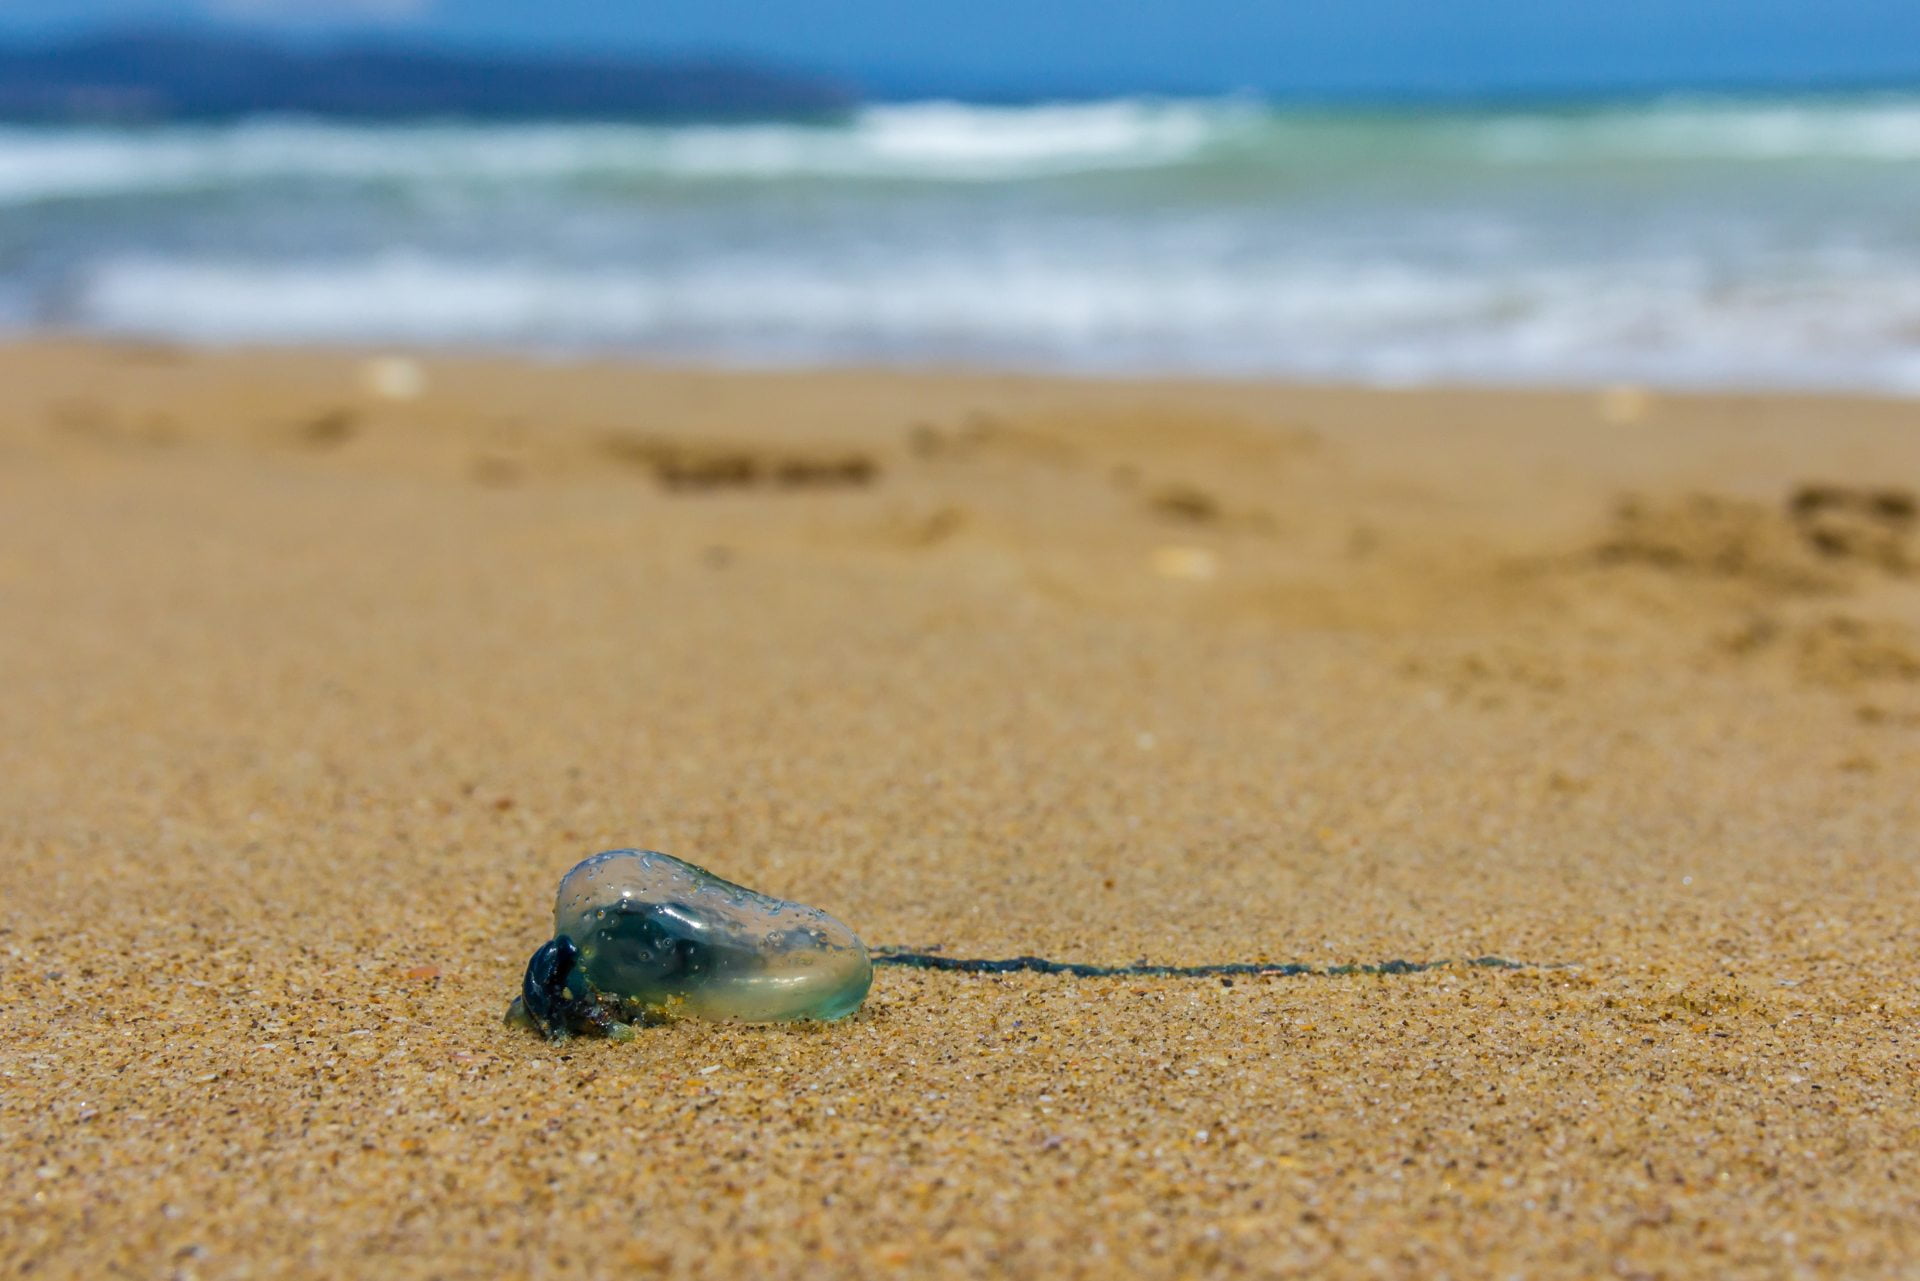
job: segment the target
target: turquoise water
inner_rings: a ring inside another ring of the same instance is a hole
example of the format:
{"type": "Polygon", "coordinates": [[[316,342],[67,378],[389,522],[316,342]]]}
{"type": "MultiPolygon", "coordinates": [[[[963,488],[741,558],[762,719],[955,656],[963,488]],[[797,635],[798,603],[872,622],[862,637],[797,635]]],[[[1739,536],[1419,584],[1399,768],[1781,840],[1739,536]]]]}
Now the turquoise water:
{"type": "Polygon", "coordinates": [[[405,342],[758,364],[874,362],[1107,372],[1272,374],[1386,383],[1643,381],[1684,386],[1809,386],[1920,393],[1920,95],[1876,97],[1666,101],[1589,108],[1399,113],[1281,111],[1251,100],[1129,100],[1007,109],[931,102],[870,108],[839,126],[346,126],[294,121],[154,129],[0,129],[0,324],[205,342],[405,342]]]}

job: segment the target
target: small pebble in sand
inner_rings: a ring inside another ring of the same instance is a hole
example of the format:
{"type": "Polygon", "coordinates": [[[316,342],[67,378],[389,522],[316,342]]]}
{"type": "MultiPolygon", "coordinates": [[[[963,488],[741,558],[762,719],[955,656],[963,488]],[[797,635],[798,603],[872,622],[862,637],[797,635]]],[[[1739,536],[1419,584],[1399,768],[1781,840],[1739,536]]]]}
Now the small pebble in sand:
{"type": "Polygon", "coordinates": [[[1219,559],[1216,553],[1204,547],[1176,545],[1167,545],[1155,549],[1150,559],[1151,568],[1162,577],[1191,581],[1210,581],[1219,574],[1219,559]]]}
{"type": "Polygon", "coordinates": [[[509,1022],[531,1026],[554,1038],[591,1031],[620,1038],[631,1035],[631,1025],[682,1017],[763,1022],[843,1018],[860,1008],[872,981],[868,950],[847,926],[821,910],[748,890],[683,861],[655,851],[624,849],[597,854],[576,865],[562,881],[556,898],[554,938],[533,954],[521,993],[507,1013],[509,1022]]]}
{"type": "Polygon", "coordinates": [[[1632,384],[1620,384],[1604,388],[1598,396],[1598,412],[1602,421],[1615,425],[1630,425],[1642,422],[1649,416],[1653,402],[1652,394],[1644,387],[1632,384]]]}
{"type": "Polygon", "coordinates": [[[426,392],[427,382],[425,370],[418,361],[402,356],[384,356],[367,359],[360,368],[360,381],[367,393],[379,399],[401,402],[417,401],[426,392]]]}

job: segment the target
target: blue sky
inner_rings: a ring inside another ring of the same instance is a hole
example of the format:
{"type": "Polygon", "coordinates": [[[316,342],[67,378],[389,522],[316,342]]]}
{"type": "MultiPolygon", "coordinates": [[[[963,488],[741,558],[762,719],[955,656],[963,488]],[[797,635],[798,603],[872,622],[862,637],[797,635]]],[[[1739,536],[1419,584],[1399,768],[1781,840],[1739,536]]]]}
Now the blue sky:
{"type": "Polygon", "coordinates": [[[32,31],[133,19],[217,18],[290,31],[376,25],[420,39],[526,47],[736,52],[860,75],[890,70],[960,83],[1025,90],[1163,88],[1386,92],[1683,85],[1693,83],[1920,78],[1920,0],[1294,0],[972,0],[934,5],[884,0],[325,0],[0,0],[0,32],[32,31]]]}

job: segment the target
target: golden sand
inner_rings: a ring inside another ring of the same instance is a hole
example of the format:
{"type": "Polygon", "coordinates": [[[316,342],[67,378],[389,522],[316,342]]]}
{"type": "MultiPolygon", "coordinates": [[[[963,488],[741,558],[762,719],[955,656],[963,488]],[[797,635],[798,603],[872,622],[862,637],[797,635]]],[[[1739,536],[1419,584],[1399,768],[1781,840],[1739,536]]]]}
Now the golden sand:
{"type": "Polygon", "coordinates": [[[42,345],[0,351],[0,1275],[42,1277],[925,1276],[1911,1276],[1920,1263],[1920,861],[1914,779],[1920,752],[1920,406],[1794,398],[1464,393],[847,373],[770,375],[42,345]],[[863,1013],[837,1026],[670,1025],[627,1043],[548,1044],[499,1023],[565,869],[586,852],[622,844],[660,847],[758,889],[824,906],[874,943],[1099,962],[1368,962],[1500,955],[1555,968],[1233,981],[881,973],[863,1013]]]}

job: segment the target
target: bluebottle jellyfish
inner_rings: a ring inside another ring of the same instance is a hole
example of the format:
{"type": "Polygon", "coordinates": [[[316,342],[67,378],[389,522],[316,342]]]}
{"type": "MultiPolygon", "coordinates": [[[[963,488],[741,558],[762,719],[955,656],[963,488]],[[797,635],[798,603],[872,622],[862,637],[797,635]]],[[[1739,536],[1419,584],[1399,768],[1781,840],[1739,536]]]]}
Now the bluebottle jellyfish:
{"type": "Polygon", "coordinates": [[[556,897],[554,937],[534,954],[508,1018],[556,1038],[581,1032],[626,1037],[634,1025],[685,1017],[753,1022],[840,1019],[859,1009],[872,982],[872,965],[865,945],[847,926],[820,909],[758,893],[664,853],[623,848],[599,853],[579,862],[562,880],[556,897]]]}
{"type": "Polygon", "coordinates": [[[1405,976],[1456,964],[1488,970],[1534,967],[1491,954],[1460,961],[1390,961],[1319,966],[1291,962],[1245,961],[1190,965],[1152,964],[1094,965],[1027,955],[1001,959],[958,958],[897,948],[868,949],[848,927],[822,910],[749,890],[657,850],[619,849],[592,855],[567,872],[556,895],[554,937],[534,952],[506,1020],[558,1039],[583,1033],[630,1040],[636,1026],[684,1017],[751,1022],[843,1019],[858,1010],[869,992],[875,965],[972,974],[1040,973],[1084,978],[1215,978],[1230,987],[1236,977],[1405,976]]]}

